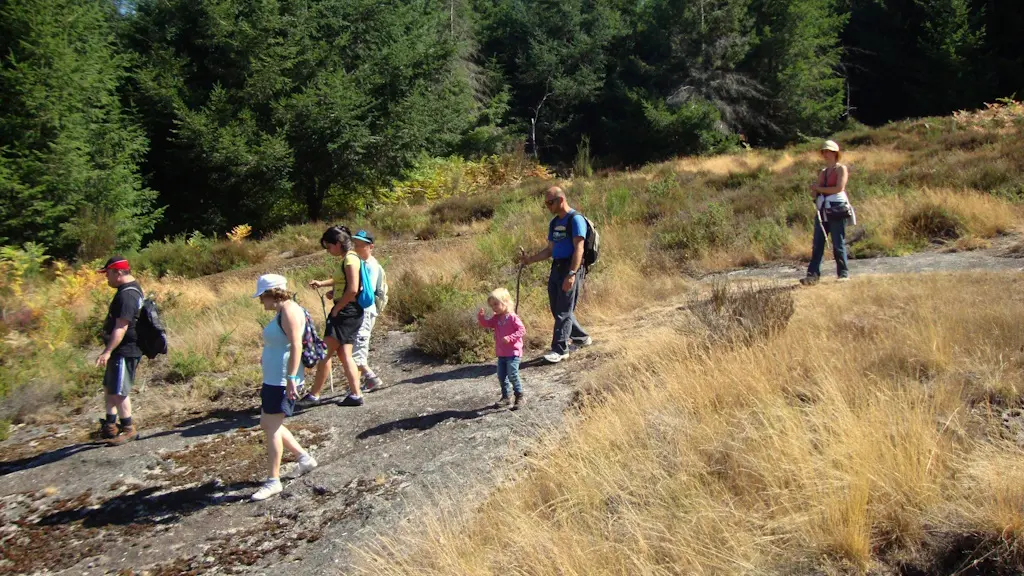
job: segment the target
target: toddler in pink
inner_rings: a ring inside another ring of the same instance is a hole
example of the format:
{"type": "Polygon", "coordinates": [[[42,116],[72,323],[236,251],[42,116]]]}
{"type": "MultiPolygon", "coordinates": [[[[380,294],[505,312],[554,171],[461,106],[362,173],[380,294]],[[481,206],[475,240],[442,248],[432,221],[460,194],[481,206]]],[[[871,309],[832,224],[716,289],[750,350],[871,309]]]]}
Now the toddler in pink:
{"type": "Polygon", "coordinates": [[[478,322],[482,327],[494,330],[496,354],[498,358],[497,371],[502,394],[497,406],[504,407],[510,404],[510,393],[514,392],[515,399],[512,405],[513,411],[520,408],[526,403],[519,374],[519,365],[523,350],[523,343],[525,335],[525,328],[520,318],[512,311],[514,306],[510,293],[505,288],[497,288],[488,297],[488,303],[494,313],[491,318],[486,318],[483,307],[478,312],[478,322]]]}

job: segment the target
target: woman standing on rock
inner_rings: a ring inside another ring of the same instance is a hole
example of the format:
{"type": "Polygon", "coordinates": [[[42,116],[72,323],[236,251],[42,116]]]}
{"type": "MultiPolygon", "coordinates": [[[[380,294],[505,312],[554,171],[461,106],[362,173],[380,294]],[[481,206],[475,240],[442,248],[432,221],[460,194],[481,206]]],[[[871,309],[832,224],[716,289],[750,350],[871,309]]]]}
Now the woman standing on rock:
{"type": "Polygon", "coordinates": [[[360,386],[360,373],[353,358],[353,347],[363,321],[364,310],[356,302],[360,283],[361,261],[357,253],[353,251],[353,241],[348,227],[340,226],[327,229],[321,239],[321,244],[332,256],[344,258],[330,280],[312,281],[308,284],[313,288],[334,287],[327,295],[334,303],[328,317],[324,340],[327,346],[327,356],[318,364],[313,388],[300,402],[300,406],[311,406],[320,403],[319,396],[331,368],[331,358],[337,352],[349,385],[349,394],[337,404],[344,406],[361,406],[363,402],[360,386]]]}
{"type": "Polygon", "coordinates": [[[814,184],[810,185],[816,208],[812,253],[806,277],[801,280],[801,284],[812,285],[819,282],[827,235],[831,237],[833,254],[836,262],[838,279],[841,282],[849,279],[845,233],[847,220],[856,225],[855,214],[846,193],[846,187],[849,175],[847,166],[838,163],[841,156],[839,144],[831,140],[826,140],[820,151],[826,166],[819,174],[814,184]]]}
{"type": "Polygon", "coordinates": [[[268,477],[261,488],[250,497],[255,501],[264,500],[281,492],[280,467],[283,449],[286,448],[298,458],[297,476],[304,474],[317,467],[317,462],[301,446],[284,424],[284,418],[292,415],[303,377],[303,368],[301,364],[302,339],[305,328],[305,312],[292,298],[292,294],[287,291],[287,280],[281,275],[269,274],[259,277],[254,298],[258,298],[266,310],[276,312],[275,318],[267,324],[263,331],[263,347],[261,361],[263,384],[261,391],[261,426],[265,432],[268,452],[268,477]]]}

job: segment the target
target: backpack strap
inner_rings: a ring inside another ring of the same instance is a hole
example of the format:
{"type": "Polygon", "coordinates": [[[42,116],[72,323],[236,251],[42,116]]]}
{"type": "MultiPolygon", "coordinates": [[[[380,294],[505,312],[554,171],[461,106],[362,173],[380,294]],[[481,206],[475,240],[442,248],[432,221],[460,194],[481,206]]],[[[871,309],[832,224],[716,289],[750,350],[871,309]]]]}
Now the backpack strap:
{"type": "Polygon", "coordinates": [[[135,319],[137,323],[141,316],[145,303],[145,295],[140,288],[133,286],[126,286],[123,291],[133,291],[138,292],[140,296],[143,300],[143,304],[140,307],[135,319]]]}

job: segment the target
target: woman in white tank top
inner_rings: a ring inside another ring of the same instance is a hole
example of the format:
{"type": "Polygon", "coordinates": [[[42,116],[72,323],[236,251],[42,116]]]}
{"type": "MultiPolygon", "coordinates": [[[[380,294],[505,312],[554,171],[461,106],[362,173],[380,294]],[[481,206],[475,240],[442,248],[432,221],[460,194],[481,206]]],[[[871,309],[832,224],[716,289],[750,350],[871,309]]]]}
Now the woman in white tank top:
{"type": "Polygon", "coordinates": [[[803,285],[815,285],[820,279],[822,262],[826,241],[826,235],[832,239],[832,249],[837,269],[838,281],[847,281],[849,276],[845,235],[847,220],[855,224],[855,216],[846,193],[846,187],[849,175],[847,167],[838,163],[841,155],[839,144],[828,139],[822,146],[821,155],[827,166],[819,173],[817,180],[810,186],[815,201],[816,211],[811,260],[809,264],[806,277],[800,280],[803,285]]]}

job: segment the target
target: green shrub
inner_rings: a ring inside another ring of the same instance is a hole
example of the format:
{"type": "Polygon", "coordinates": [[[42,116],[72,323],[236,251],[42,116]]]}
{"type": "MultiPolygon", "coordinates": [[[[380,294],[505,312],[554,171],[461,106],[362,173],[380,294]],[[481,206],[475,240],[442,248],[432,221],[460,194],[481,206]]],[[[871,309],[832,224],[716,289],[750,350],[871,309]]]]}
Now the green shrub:
{"type": "Polygon", "coordinates": [[[429,211],[434,220],[432,223],[448,223],[461,224],[470,223],[476,220],[484,220],[492,218],[501,199],[498,194],[483,193],[481,194],[452,196],[434,205],[429,211]]]}
{"type": "Polygon", "coordinates": [[[751,224],[749,230],[750,238],[750,242],[761,247],[765,256],[771,258],[775,258],[781,255],[782,251],[789,239],[789,231],[773,219],[762,219],[751,224]]]}
{"type": "Polygon", "coordinates": [[[384,314],[392,321],[401,325],[410,325],[422,320],[432,312],[443,309],[470,305],[474,296],[458,289],[452,281],[430,283],[415,271],[406,271],[396,278],[388,279],[392,283],[389,295],[389,302],[384,314]]]}
{"type": "Polygon", "coordinates": [[[928,204],[912,212],[902,219],[901,228],[905,236],[921,238],[930,241],[939,241],[954,240],[962,236],[966,230],[965,225],[960,217],[943,207],[932,204],[928,204]]]}
{"type": "Polygon", "coordinates": [[[133,265],[138,269],[148,271],[161,277],[170,274],[189,278],[193,278],[257,264],[263,261],[267,254],[268,246],[261,243],[249,241],[234,242],[230,241],[216,241],[195,233],[188,237],[180,235],[170,240],[153,242],[133,258],[133,265]]]}
{"type": "Polygon", "coordinates": [[[710,249],[724,246],[731,240],[734,228],[732,211],[730,207],[719,203],[711,203],[705,210],[696,214],[688,220],[681,216],[665,224],[656,236],[658,245],[663,249],[680,251],[688,258],[698,258],[710,249]]]}
{"type": "Polygon", "coordinates": [[[416,348],[427,355],[449,363],[467,363],[482,362],[493,356],[494,341],[492,335],[478,325],[475,311],[463,308],[446,308],[429,313],[419,324],[415,340],[416,348]]]}
{"type": "Polygon", "coordinates": [[[429,219],[427,214],[423,208],[407,206],[387,206],[371,215],[370,220],[378,230],[398,235],[411,235],[415,233],[428,223],[429,219]]]}
{"type": "Polygon", "coordinates": [[[170,353],[169,358],[169,371],[167,377],[168,382],[183,382],[188,381],[200,374],[211,370],[211,363],[209,359],[191,350],[183,352],[175,350],[170,353]]]}
{"type": "Polygon", "coordinates": [[[416,234],[416,238],[420,240],[431,240],[453,236],[455,232],[452,223],[444,222],[431,221],[422,227],[416,234]]]}
{"type": "Polygon", "coordinates": [[[11,422],[10,420],[5,418],[6,419],[0,419],[0,442],[7,440],[9,438],[11,422]]]}

